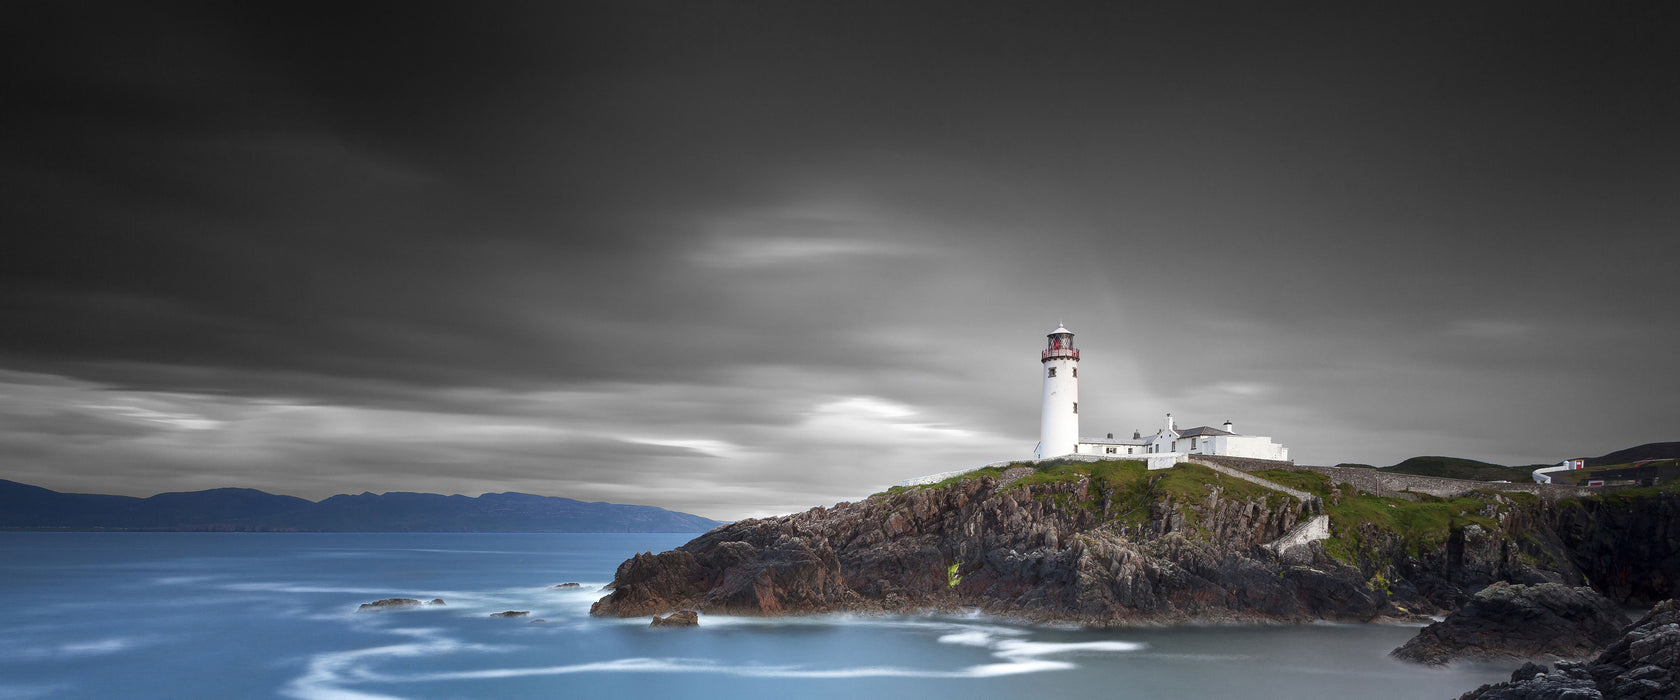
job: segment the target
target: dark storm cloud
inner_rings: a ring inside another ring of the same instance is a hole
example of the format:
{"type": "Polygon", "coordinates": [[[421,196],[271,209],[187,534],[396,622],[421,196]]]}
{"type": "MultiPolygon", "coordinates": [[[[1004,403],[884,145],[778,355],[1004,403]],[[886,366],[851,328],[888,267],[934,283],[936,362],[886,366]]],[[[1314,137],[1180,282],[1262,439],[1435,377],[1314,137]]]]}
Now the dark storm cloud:
{"type": "Polygon", "coordinates": [[[1089,356],[1086,433],[1148,428],[1168,409],[1210,424],[1228,418],[1288,444],[1302,461],[1390,461],[1427,451],[1514,462],[1599,452],[1671,436],[1674,334],[1666,265],[1679,256],[1680,76],[1669,70],[1680,25],[1674,8],[1651,4],[1422,4],[1386,8],[1322,3],[573,3],[472,5],[389,3],[166,5],[18,4],[4,31],[0,213],[10,234],[0,273],[0,370],[15,370],[1,451],[11,474],[58,475],[57,486],[147,492],[147,482],[259,485],[317,495],[396,482],[458,492],[513,489],[710,509],[718,517],[856,496],[902,477],[1030,451],[1038,407],[1032,349],[1058,318],[1075,328],[1089,356]],[[54,447],[53,434],[89,435],[88,445],[54,447]]]}

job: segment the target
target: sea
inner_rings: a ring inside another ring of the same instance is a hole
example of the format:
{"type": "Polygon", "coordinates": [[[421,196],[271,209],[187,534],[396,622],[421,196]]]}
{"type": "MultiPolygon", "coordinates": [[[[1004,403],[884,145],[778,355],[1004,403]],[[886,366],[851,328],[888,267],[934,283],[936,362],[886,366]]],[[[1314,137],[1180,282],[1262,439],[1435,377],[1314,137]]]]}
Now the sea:
{"type": "Polygon", "coordinates": [[[0,698],[296,698],[310,700],[367,700],[375,698],[987,698],[1084,697],[1123,698],[1277,698],[1446,699],[1509,676],[1510,666],[1463,665],[1438,670],[1402,663],[1386,655],[1416,632],[1416,627],[1379,625],[1207,626],[1109,630],[1023,624],[976,614],[892,616],[823,615],[773,619],[703,615],[699,628],[649,628],[649,618],[601,619],[587,613],[620,562],[638,552],[670,550],[693,534],[450,534],[62,533],[0,532],[0,698]],[[446,605],[359,613],[360,604],[393,597],[443,599],[446,605]],[[490,617],[509,610],[530,613],[518,618],[490,617]]]}

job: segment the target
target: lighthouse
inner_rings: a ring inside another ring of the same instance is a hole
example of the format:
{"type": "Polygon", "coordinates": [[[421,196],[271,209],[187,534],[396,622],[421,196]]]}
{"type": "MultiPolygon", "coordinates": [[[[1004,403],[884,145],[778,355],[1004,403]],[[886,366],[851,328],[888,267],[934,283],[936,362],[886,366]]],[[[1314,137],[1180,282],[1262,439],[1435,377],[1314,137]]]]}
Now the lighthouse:
{"type": "Polygon", "coordinates": [[[1076,453],[1079,436],[1078,405],[1078,375],[1079,351],[1073,347],[1073,333],[1060,325],[1048,336],[1048,345],[1041,355],[1043,378],[1043,393],[1041,413],[1041,438],[1034,456],[1039,459],[1076,453]]]}

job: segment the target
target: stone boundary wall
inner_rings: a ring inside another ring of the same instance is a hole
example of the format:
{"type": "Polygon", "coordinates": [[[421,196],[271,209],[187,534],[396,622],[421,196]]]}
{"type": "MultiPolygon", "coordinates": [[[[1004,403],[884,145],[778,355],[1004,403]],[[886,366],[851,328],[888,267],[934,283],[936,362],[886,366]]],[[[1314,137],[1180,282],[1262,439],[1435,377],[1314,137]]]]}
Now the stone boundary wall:
{"type": "Polygon", "coordinates": [[[1221,473],[1288,494],[1303,503],[1319,500],[1315,495],[1261,478],[1235,468],[1219,464],[1196,457],[1185,460],[1193,464],[1207,467],[1221,473]]]}
{"type": "Polygon", "coordinates": [[[1384,472],[1371,468],[1312,466],[1299,465],[1277,466],[1284,463],[1266,462],[1271,465],[1262,469],[1285,469],[1293,471],[1311,471],[1326,475],[1335,484],[1348,484],[1366,492],[1381,496],[1398,497],[1419,493],[1446,498],[1461,496],[1476,490],[1531,493],[1547,500],[1556,500],[1561,498],[1589,496],[1604,493],[1606,489],[1526,482],[1503,483],[1384,472]]]}
{"type": "Polygon", "coordinates": [[[1236,457],[1219,455],[1191,454],[1194,459],[1226,466],[1249,472],[1276,469],[1291,470],[1296,465],[1291,461],[1272,460],[1236,457]]]}

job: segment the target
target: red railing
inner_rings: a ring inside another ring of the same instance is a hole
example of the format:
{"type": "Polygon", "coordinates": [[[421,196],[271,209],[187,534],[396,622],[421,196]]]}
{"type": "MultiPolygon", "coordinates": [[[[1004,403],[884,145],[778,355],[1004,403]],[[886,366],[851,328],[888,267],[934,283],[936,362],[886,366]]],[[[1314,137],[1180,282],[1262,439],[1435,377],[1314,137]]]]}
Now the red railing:
{"type": "Polygon", "coordinates": [[[1080,357],[1078,349],[1070,348],[1053,348],[1042,351],[1041,361],[1046,361],[1052,358],[1070,358],[1076,360],[1080,357]]]}

